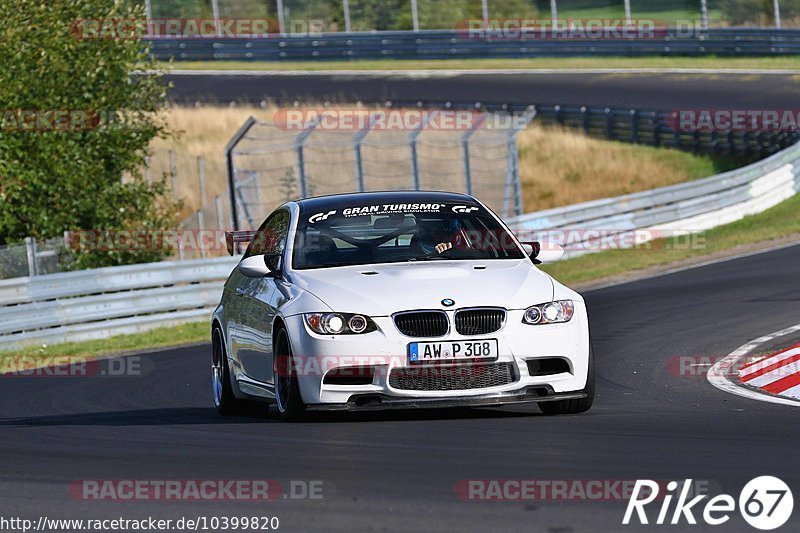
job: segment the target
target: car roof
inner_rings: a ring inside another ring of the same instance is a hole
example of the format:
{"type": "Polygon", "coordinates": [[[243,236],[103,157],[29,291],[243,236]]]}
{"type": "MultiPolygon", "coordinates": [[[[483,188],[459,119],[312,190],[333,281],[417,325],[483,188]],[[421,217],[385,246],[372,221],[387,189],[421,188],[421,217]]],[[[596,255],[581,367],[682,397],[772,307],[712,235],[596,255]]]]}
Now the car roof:
{"type": "Polygon", "coordinates": [[[434,191],[375,191],[371,192],[339,194],[308,198],[296,201],[302,213],[308,210],[320,211],[347,206],[357,206],[381,203],[390,203],[394,204],[405,203],[451,203],[455,202],[470,205],[478,205],[477,201],[471,196],[461,193],[434,191]]]}

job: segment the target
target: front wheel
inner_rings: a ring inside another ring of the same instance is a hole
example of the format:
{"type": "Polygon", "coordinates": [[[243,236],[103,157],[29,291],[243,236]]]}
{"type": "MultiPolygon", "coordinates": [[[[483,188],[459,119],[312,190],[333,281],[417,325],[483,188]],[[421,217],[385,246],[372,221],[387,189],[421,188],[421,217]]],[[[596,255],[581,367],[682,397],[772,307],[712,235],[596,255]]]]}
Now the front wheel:
{"type": "Polygon", "coordinates": [[[285,421],[299,421],[306,417],[306,406],[302,399],[296,372],[293,367],[291,347],[288,334],[285,329],[280,329],[275,337],[273,364],[276,402],[279,415],[285,421]]]}
{"type": "Polygon", "coordinates": [[[538,404],[541,411],[546,415],[573,414],[581,413],[587,411],[592,407],[595,393],[595,367],[593,351],[590,347],[588,366],[587,381],[585,388],[581,392],[585,393],[586,397],[579,399],[575,399],[546,402],[542,402],[538,404]]]}

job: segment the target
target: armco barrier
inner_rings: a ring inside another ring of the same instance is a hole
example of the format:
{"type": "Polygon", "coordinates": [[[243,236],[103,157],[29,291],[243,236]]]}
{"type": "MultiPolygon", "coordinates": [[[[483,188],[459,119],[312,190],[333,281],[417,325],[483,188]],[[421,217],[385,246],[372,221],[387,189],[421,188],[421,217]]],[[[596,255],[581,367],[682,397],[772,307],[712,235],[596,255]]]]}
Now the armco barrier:
{"type": "Polygon", "coordinates": [[[623,56],[663,55],[684,56],[729,55],[741,56],[788,55],[800,53],[800,30],[785,30],[754,28],[723,28],[695,31],[689,36],[674,28],[653,37],[633,39],[592,39],[584,38],[562,39],[528,37],[524,38],[505,38],[501,35],[491,33],[483,38],[466,35],[463,31],[450,30],[332,33],[310,36],[272,36],[263,38],[209,39],[193,38],[181,39],[163,38],[151,39],[151,52],[157,59],[194,60],[248,60],[281,61],[383,59],[512,58],[516,57],[623,56]]]}
{"type": "Polygon", "coordinates": [[[66,342],[103,338],[206,318],[219,301],[223,283],[237,262],[233,257],[177,262],[165,262],[95,269],[33,277],[16,278],[0,281],[0,349],[7,350],[33,344],[66,342]]]}
{"type": "Polygon", "coordinates": [[[555,231],[565,236],[566,258],[600,249],[595,244],[605,237],[618,236],[613,242],[631,242],[635,239],[623,238],[634,233],[639,241],[646,240],[647,236],[669,235],[671,231],[692,233],[709,229],[770,208],[800,191],[800,144],[796,144],[761,161],[736,170],[707,178],[666,187],[527,214],[506,221],[517,232],[528,236],[555,231]]]}

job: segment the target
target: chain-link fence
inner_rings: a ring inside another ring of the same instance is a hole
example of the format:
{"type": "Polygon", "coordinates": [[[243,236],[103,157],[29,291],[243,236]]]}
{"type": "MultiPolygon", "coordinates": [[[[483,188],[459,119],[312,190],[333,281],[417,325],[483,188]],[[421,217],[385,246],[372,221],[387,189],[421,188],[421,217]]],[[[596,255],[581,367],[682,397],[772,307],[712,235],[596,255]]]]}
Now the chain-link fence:
{"type": "Polygon", "coordinates": [[[503,217],[521,214],[523,210],[519,175],[516,136],[535,117],[532,110],[515,115],[490,113],[459,112],[416,110],[372,111],[358,114],[355,127],[350,111],[324,111],[312,120],[304,120],[302,128],[289,128],[286,121],[269,123],[249,119],[228,145],[228,155],[234,226],[238,229],[255,229],[274,208],[287,200],[336,193],[388,190],[437,190],[460,191],[475,195],[503,217]],[[405,128],[412,116],[415,127],[405,128]]]}
{"type": "Polygon", "coordinates": [[[627,18],[654,21],[670,26],[692,24],[714,27],[745,26],[800,27],[800,0],[631,0],[399,0],[391,2],[371,0],[135,0],[149,8],[149,16],[154,19],[212,19],[269,19],[271,32],[290,34],[310,32],[436,30],[463,27],[468,21],[489,19],[495,21],[511,19],[545,21],[554,19],[619,21],[627,18]]]}
{"type": "Polygon", "coordinates": [[[0,246],[0,279],[49,274],[65,271],[69,269],[72,262],[72,256],[65,238],[57,238],[38,240],[28,236],[23,243],[0,246]]]}

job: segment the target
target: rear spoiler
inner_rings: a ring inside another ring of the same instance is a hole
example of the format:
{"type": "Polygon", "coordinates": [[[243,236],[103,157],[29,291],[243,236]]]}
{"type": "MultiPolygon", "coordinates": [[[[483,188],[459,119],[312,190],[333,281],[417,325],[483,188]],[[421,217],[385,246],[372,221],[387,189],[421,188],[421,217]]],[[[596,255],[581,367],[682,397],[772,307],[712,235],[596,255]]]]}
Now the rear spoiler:
{"type": "Polygon", "coordinates": [[[225,233],[226,247],[228,252],[231,256],[235,255],[237,248],[236,244],[241,243],[248,243],[252,240],[256,233],[255,231],[226,231],[225,233]]]}

